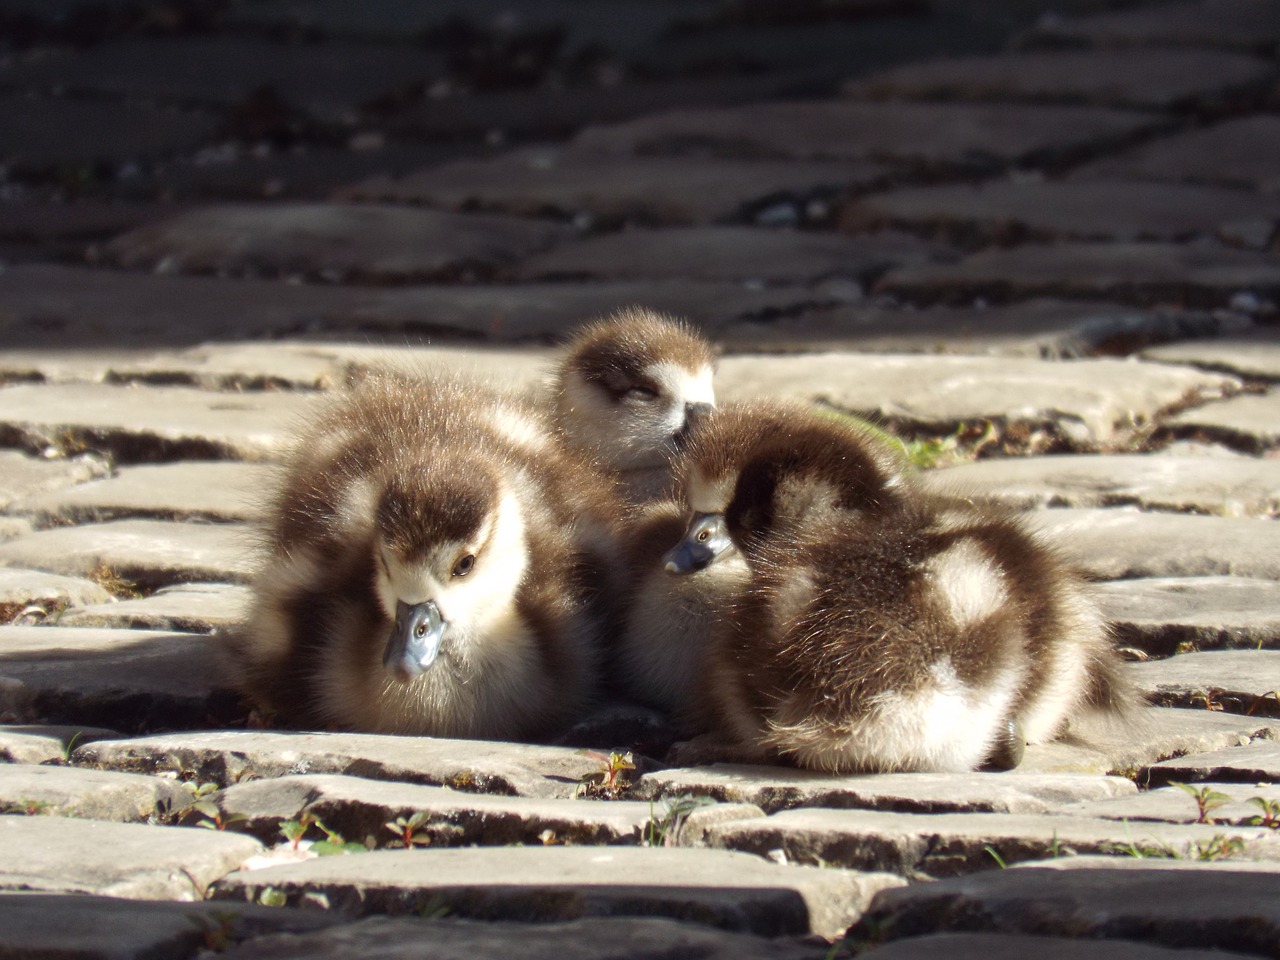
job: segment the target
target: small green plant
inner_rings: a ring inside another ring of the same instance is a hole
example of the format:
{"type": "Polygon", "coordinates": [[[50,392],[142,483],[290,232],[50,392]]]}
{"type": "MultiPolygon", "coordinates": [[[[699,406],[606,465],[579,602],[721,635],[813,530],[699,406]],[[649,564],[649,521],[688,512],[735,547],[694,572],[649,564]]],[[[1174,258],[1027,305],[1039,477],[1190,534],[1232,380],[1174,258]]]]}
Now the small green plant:
{"type": "Polygon", "coordinates": [[[259,891],[256,899],[258,904],[269,907],[284,907],[287,903],[287,896],[283,891],[274,887],[268,886],[263,888],[259,891]]]}
{"type": "Polygon", "coordinates": [[[439,919],[449,916],[452,911],[444,894],[437,892],[416,912],[421,919],[439,919]]]}
{"type": "Polygon", "coordinates": [[[401,816],[390,822],[384,824],[385,829],[396,835],[396,842],[407,849],[411,849],[415,845],[430,845],[432,841],[431,835],[420,831],[426,826],[430,818],[429,812],[420,810],[408,817],[401,816]]]}
{"type": "Polygon", "coordinates": [[[305,834],[313,826],[324,834],[324,839],[311,842],[308,849],[317,856],[325,856],[367,852],[371,848],[364,843],[346,840],[338,832],[331,830],[318,818],[308,812],[304,812],[297,820],[284,821],[280,825],[279,829],[293,850],[298,850],[305,834]]]}
{"type": "Polygon", "coordinates": [[[651,800],[649,820],[642,833],[641,844],[648,847],[673,846],[678,840],[680,832],[689,815],[698,809],[715,802],[713,798],[703,796],[684,795],[674,798],[669,798],[663,801],[663,811],[661,817],[655,814],[653,802],[651,800]]]}
{"type": "Polygon", "coordinates": [[[190,809],[203,817],[194,824],[203,828],[224,831],[231,825],[248,819],[242,814],[226,814],[221,808],[219,803],[210,796],[219,789],[217,783],[205,782],[197,785],[195,789],[195,799],[190,809]]]}
{"type": "Polygon", "coordinates": [[[43,814],[50,807],[49,802],[35,799],[25,798],[14,801],[0,801],[0,814],[17,814],[31,816],[43,814]]]}
{"type": "Polygon", "coordinates": [[[1260,814],[1249,817],[1248,824],[1254,826],[1262,826],[1272,829],[1280,829],[1280,801],[1275,801],[1262,797],[1251,797],[1247,802],[1256,806],[1261,810],[1260,814]]]}
{"type": "Polygon", "coordinates": [[[995,862],[1000,869],[1007,869],[1008,865],[997,849],[993,845],[984,845],[984,850],[995,862]]]}
{"type": "Polygon", "coordinates": [[[1245,847],[1244,840],[1239,837],[1230,837],[1218,834],[1207,840],[1203,841],[1195,841],[1189,850],[1192,859],[1203,861],[1214,861],[1226,859],[1243,853],[1245,847]]]}
{"type": "Polygon", "coordinates": [[[1207,824],[1213,822],[1209,815],[1215,810],[1231,802],[1230,796],[1206,786],[1197,788],[1184,783],[1172,783],[1171,785],[1190,795],[1197,805],[1197,818],[1195,822],[1201,824],[1207,824]]]}
{"type": "Polygon", "coordinates": [[[83,731],[76,731],[67,741],[64,745],[62,751],[62,759],[64,763],[69,763],[72,755],[74,751],[83,737],[83,731]]]}
{"type": "Polygon", "coordinates": [[[592,750],[583,750],[579,753],[599,761],[600,769],[588,773],[582,776],[575,790],[575,797],[592,796],[613,798],[617,796],[630,785],[628,780],[622,775],[627,771],[636,769],[632,752],[621,753],[612,750],[608,755],[592,750]]]}

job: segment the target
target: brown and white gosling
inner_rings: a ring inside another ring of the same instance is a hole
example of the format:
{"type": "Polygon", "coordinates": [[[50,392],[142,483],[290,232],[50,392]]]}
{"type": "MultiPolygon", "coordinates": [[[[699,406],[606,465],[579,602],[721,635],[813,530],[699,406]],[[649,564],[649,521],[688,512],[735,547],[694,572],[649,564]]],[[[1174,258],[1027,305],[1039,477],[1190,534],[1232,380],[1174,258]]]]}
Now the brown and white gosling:
{"type": "Polygon", "coordinates": [[[1010,515],[925,495],[876,466],[886,462],[869,437],[865,454],[850,458],[763,427],[750,442],[750,424],[715,417],[703,424],[686,450],[686,483],[694,518],[689,535],[673,552],[696,549],[697,537],[717,524],[751,569],[749,583],[732,597],[713,624],[700,674],[709,725],[735,748],[734,759],[790,760],[804,767],[831,772],[914,770],[965,771],[1003,754],[1002,767],[1017,764],[1022,742],[1044,743],[1084,716],[1117,716],[1128,706],[1126,686],[1106,628],[1081,579],[1010,515]]]}
{"type": "Polygon", "coordinates": [[[713,379],[716,356],[712,346],[684,323],[647,309],[631,308],[585,326],[570,339],[551,381],[552,419],[565,445],[592,458],[620,480],[624,495],[634,503],[649,502],[669,494],[671,487],[670,459],[697,419],[715,406],[713,379]]]}
{"type": "Polygon", "coordinates": [[[532,409],[477,384],[455,381],[415,382],[379,375],[336,402],[303,433],[269,513],[266,548],[249,616],[232,647],[242,688],[269,713],[294,726],[453,737],[531,740],[547,738],[574,720],[590,699],[597,676],[599,609],[592,595],[597,539],[612,537],[618,509],[610,484],[585,460],[561,449],[532,409]]]}

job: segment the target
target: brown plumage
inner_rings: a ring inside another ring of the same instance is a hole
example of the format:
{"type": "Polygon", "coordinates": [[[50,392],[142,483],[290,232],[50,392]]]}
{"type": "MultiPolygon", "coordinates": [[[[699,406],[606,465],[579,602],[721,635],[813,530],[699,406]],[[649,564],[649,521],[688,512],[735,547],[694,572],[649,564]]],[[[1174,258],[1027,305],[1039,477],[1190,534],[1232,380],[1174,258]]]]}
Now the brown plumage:
{"type": "Polygon", "coordinates": [[[543,420],[524,404],[471,382],[413,381],[377,375],[336,401],[303,432],[269,513],[263,564],[254,584],[254,604],[233,648],[237,678],[252,698],[289,725],[442,736],[524,739],[545,738],[575,718],[591,696],[596,677],[597,567],[613,542],[618,509],[610,485],[585,459],[566,453],[551,437],[543,420]]]}

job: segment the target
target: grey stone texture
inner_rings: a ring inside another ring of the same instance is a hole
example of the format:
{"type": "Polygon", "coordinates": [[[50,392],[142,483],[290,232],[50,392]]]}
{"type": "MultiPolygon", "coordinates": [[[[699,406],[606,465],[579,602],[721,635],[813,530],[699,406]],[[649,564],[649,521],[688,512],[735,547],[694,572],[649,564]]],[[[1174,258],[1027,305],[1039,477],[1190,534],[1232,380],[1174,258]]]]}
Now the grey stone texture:
{"type": "Polygon", "coordinates": [[[1226,576],[1162,577],[1121,580],[1098,584],[1094,592],[1120,643],[1155,656],[1169,656],[1186,651],[1228,648],[1251,649],[1280,647],[1280,584],[1274,580],[1226,576]]]}
{"type": "Polygon", "coordinates": [[[1252,453],[1274,450],[1280,442],[1280,392],[1272,391],[1265,394],[1237,396],[1222,402],[1183,412],[1169,419],[1166,429],[1171,436],[1190,437],[1225,443],[1252,453]]]}
{"type": "Polygon", "coordinates": [[[68,577],[37,570],[0,568],[0,608],[4,613],[4,622],[13,622],[22,618],[29,609],[33,619],[46,619],[67,606],[108,602],[112,599],[110,592],[91,580],[74,577],[68,577]]]}
{"type": "Polygon", "coordinates": [[[860,954],[872,960],[931,960],[941,955],[958,960],[1019,960],[1028,956],[1049,960],[1083,960],[1090,957],[1096,960],[1228,960],[1237,960],[1248,954],[1208,949],[1201,950],[1165,948],[1127,940],[1115,941],[1072,938],[1069,934],[1057,937],[1010,934],[944,933],[893,941],[860,954]]]}
{"type": "Polygon", "coordinates": [[[62,727],[51,724],[35,724],[29,725],[5,724],[0,726],[0,763],[43,764],[50,762],[63,762],[75,746],[98,739],[118,737],[118,732],[106,729],[77,726],[62,727]]]}
{"type": "Polygon", "coordinates": [[[1,816],[0,827],[0,890],[28,890],[54,893],[83,893],[131,899],[203,900],[210,884],[231,872],[263,848],[255,839],[244,835],[210,830],[46,816],[1,816]],[[93,857],[84,856],[91,849],[93,857]]]}
{"type": "Polygon", "coordinates": [[[1280,340],[1273,329],[1260,328],[1255,330],[1218,338],[1170,343],[1147,348],[1142,354],[1144,358],[1169,363],[1183,363],[1207,369],[1218,369],[1240,376],[1271,381],[1280,380],[1280,340]]]}
{"type": "Polygon", "coordinates": [[[67,488],[106,475],[108,471],[107,465],[98,458],[83,456],[66,459],[44,459],[27,456],[17,451],[5,450],[0,453],[0,507],[8,508],[16,501],[35,495],[67,488]]]}
{"type": "Polygon", "coordinates": [[[103,259],[125,268],[165,271],[276,277],[298,276],[336,282],[395,283],[444,281],[492,276],[507,264],[573,237],[572,228],[520,219],[372,205],[284,204],[265,207],[247,205],[212,207],[188,212],[174,219],[145,225],[112,241],[102,249],[103,259]]]}
{"type": "Polygon", "coordinates": [[[146,821],[153,818],[177,815],[189,807],[193,799],[193,788],[179,782],[144,775],[22,763],[0,764],[0,808],[3,812],[124,822],[146,821]]]}
{"type": "Polygon", "coordinates": [[[829,938],[840,934],[859,917],[874,894],[902,882],[881,872],[863,873],[777,865],[747,855],[715,850],[571,847],[556,846],[436,850],[380,851],[352,856],[330,857],[228,875],[214,887],[217,899],[253,901],[267,886],[280,891],[291,905],[308,895],[322,894],[331,907],[364,913],[412,913],[432,903],[449,910],[451,916],[481,919],[509,918],[567,920],[591,916],[632,915],[690,919],[731,930],[773,936],[813,932],[829,938]]]}
{"type": "Polygon", "coordinates": [[[1280,770],[1280,745],[1268,740],[1260,740],[1232,748],[1227,748],[1199,753],[1191,753],[1154,764],[1146,773],[1149,782],[1155,786],[1175,782],[1189,783],[1207,781],[1243,782],[1255,784],[1275,781],[1280,770]]]}
{"type": "Polygon", "coordinates": [[[1058,19],[1042,25],[1028,35],[1027,41],[1082,41],[1102,46],[1135,46],[1151,44],[1190,45],[1271,52],[1280,38],[1280,18],[1270,5],[1249,0],[1184,0],[1155,8],[1142,7],[1085,17],[1058,19]]]}
{"type": "Polygon", "coordinates": [[[1280,651],[1234,650],[1187,653],[1167,659],[1132,665],[1129,672],[1148,701],[1169,706],[1201,707],[1259,716],[1280,717],[1280,651]]]}
{"type": "Polygon", "coordinates": [[[68,609],[57,618],[60,625],[82,627],[133,628],[182,632],[207,633],[235,628],[247,615],[252,594],[246,585],[222,583],[184,583],[162,588],[147,596],[102,603],[90,603],[68,609]]]}
{"type": "Polygon", "coordinates": [[[1267,804],[1275,804],[1280,798],[1280,792],[1274,784],[1196,783],[1150,789],[1130,796],[1107,800],[1083,802],[1060,807],[1058,813],[1127,821],[1156,820],[1179,823],[1205,822],[1255,825],[1264,817],[1267,804]],[[1197,794],[1202,794],[1203,800],[1197,799],[1197,794]]]}

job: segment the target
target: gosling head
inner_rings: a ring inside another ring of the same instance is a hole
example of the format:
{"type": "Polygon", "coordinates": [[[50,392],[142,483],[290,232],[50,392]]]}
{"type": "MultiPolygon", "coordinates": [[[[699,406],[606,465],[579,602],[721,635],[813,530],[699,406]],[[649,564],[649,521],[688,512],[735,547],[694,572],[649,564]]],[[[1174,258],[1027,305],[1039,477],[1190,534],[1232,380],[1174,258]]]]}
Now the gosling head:
{"type": "Polygon", "coordinates": [[[394,678],[408,683],[437,666],[441,659],[468,660],[469,646],[480,641],[487,627],[510,608],[526,566],[523,523],[518,503],[502,481],[500,472],[481,459],[439,456],[412,469],[394,471],[377,500],[374,537],[375,585],[378,601],[392,625],[383,654],[383,664],[394,678]]]}
{"type": "Polygon", "coordinates": [[[556,422],[567,443],[596,457],[605,468],[615,471],[667,470],[672,453],[680,446],[698,420],[714,407],[713,375],[716,357],[710,344],[681,323],[648,310],[630,309],[586,327],[574,337],[554,378],[556,422]]]}

